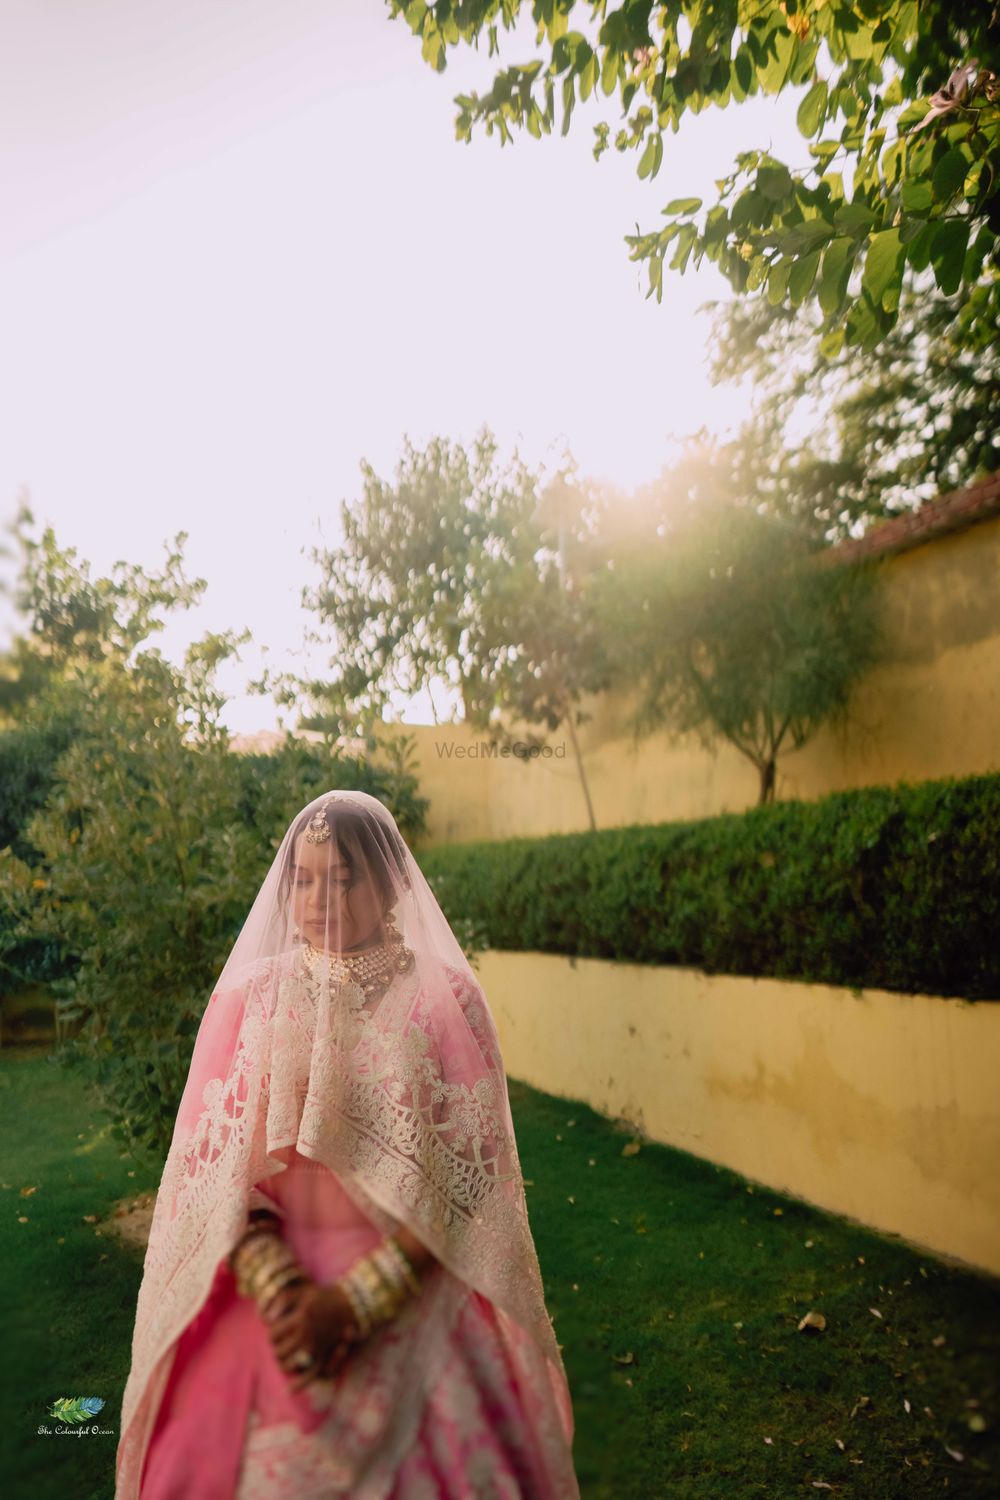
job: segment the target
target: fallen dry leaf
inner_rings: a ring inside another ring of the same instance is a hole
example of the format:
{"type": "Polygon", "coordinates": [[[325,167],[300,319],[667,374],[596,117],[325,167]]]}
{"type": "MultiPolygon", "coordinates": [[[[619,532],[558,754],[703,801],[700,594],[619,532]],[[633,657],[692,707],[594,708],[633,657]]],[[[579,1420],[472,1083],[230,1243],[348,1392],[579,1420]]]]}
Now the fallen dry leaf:
{"type": "Polygon", "coordinates": [[[28,1197],[34,1194],[37,1190],[37,1186],[28,1186],[20,1189],[20,1197],[28,1197]]]}
{"type": "Polygon", "coordinates": [[[859,1410],[866,1408],[870,1405],[870,1397],[866,1395],[861,1395],[856,1401],[849,1416],[853,1418],[859,1410]]]}
{"type": "Polygon", "coordinates": [[[98,1216],[94,1214],[87,1215],[81,1217],[83,1222],[94,1224],[98,1222],[98,1216]]]}
{"type": "Polygon", "coordinates": [[[613,1360],[617,1363],[623,1365],[631,1365],[635,1363],[634,1352],[630,1351],[623,1355],[612,1355],[613,1360]]]}
{"type": "Polygon", "coordinates": [[[797,1326],[799,1331],[804,1331],[809,1329],[813,1329],[819,1331],[823,1331],[827,1326],[825,1317],[821,1312],[813,1311],[809,1311],[802,1317],[797,1326]]]}
{"type": "Polygon", "coordinates": [[[624,1146],[622,1150],[621,1155],[626,1157],[630,1157],[638,1154],[641,1148],[641,1143],[637,1141],[631,1141],[624,1146]]]}
{"type": "Polygon", "coordinates": [[[26,1216],[20,1215],[22,1216],[18,1216],[18,1222],[25,1223],[29,1222],[29,1218],[26,1216]]]}
{"type": "Polygon", "coordinates": [[[880,1319],[884,1316],[881,1313],[878,1309],[874,1307],[870,1307],[869,1310],[872,1315],[880,1319]]]}
{"type": "Polygon", "coordinates": [[[964,1462],[964,1455],[961,1451],[952,1448],[945,1445],[945,1452],[957,1462],[964,1462]]]}

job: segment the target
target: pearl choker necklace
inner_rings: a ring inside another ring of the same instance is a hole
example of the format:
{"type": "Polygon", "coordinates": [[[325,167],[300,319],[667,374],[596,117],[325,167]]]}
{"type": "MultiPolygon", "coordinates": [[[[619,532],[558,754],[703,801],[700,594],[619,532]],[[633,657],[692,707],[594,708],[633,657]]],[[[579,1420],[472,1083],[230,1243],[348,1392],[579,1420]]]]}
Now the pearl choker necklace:
{"type": "Polygon", "coordinates": [[[313,978],[323,975],[328,978],[347,979],[357,984],[367,997],[386,988],[396,973],[406,972],[413,965],[413,954],[400,937],[389,943],[381,943],[355,954],[332,952],[315,947],[307,937],[302,951],[305,968],[313,978]]]}

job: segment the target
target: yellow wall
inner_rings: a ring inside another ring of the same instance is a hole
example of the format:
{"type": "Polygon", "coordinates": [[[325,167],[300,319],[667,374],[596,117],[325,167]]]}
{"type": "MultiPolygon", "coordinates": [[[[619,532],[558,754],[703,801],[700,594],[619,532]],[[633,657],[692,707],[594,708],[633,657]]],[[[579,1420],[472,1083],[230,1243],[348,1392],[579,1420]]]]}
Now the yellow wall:
{"type": "MultiPolygon", "coordinates": [[[[778,759],[777,796],[810,800],[836,789],[1000,770],[1000,516],[888,558],[881,567],[889,658],[859,685],[846,735],[823,731],[803,749],[778,759]]],[[[431,798],[429,843],[573,831],[587,827],[585,806],[569,736],[560,729],[550,739],[556,754],[532,760],[476,758],[484,742],[462,725],[414,726],[421,793],[431,798]]],[[[747,760],[724,744],[713,757],[693,739],[672,746],[663,733],[634,746],[621,731],[628,704],[604,695],[587,703],[595,718],[579,731],[599,828],[701,817],[748,808],[757,802],[757,773],[747,760]]]]}
{"type": "Polygon", "coordinates": [[[508,1073],[548,1092],[587,1103],[610,1118],[626,1117],[652,1139],[679,1147],[823,1207],[1000,1275],[1000,1096],[995,1075],[1000,1049],[1000,1005],[869,990],[859,997],[837,987],[704,974],[693,970],[492,951],[480,957],[479,974],[496,1021],[508,1073]]]}

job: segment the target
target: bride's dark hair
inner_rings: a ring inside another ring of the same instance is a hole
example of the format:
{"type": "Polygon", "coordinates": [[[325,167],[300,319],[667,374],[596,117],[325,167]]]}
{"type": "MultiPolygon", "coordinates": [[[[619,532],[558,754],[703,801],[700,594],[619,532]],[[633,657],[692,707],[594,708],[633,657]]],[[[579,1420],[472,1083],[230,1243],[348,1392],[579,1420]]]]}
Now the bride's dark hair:
{"type": "MultiPolygon", "coordinates": [[[[407,846],[392,822],[382,823],[364,809],[337,799],[333,804],[319,809],[351,873],[351,889],[362,874],[368,874],[376,887],[385,917],[396,903],[402,890],[410,886],[406,871],[407,846]]],[[[297,841],[318,813],[314,806],[301,812],[294,825],[280,879],[280,899],[284,902],[290,897],[297,841]]]]}

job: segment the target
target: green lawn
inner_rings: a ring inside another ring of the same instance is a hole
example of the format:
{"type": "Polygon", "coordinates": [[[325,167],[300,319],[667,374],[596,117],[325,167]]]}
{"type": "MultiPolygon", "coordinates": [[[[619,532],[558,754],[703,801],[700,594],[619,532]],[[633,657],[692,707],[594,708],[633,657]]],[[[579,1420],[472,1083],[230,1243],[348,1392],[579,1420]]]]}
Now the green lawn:
{"type": "MultiPolygon", "coordinates": [[[[955,1269],[666,1147],[644,1145],[637,1154],[622,1156],[627,1139],[597,1114],[511,1082],[511,1096],[532,1221],[548,1299],[574,1393],[577,1465],[584,1500],[723,1500],[747,1496],[787,1497],[826,1491],[857,1497],[996,1496],[1000,1283],[955,1269]],[[825,1332],[798,1332],[798,1320],[810,1309],[825,1314],[825,1332]]],[[[156,1185],[155,1176],[136,1176],[76,1077],[46,1062],[44,1047],[0,1052],[4,1261],[7,1298],[5,1467],[19,1495],[110,1500],[118,1422],[141,1262],[83,1218],[105,1214],[114,1200],[156,1185]],[[39,1436],[50,1402],[63,1395],[98,1395],[108,1403],[97,1420],[115,1436],[39,1436]]]]}

